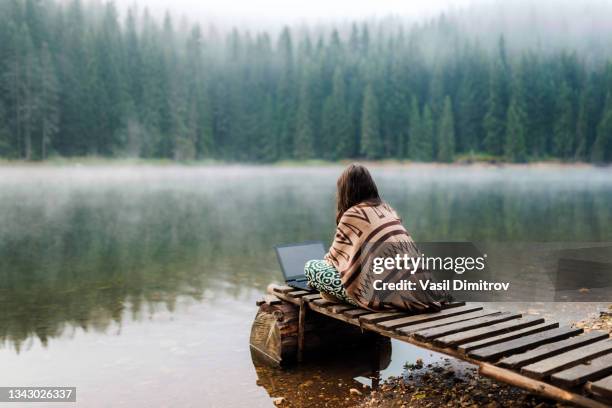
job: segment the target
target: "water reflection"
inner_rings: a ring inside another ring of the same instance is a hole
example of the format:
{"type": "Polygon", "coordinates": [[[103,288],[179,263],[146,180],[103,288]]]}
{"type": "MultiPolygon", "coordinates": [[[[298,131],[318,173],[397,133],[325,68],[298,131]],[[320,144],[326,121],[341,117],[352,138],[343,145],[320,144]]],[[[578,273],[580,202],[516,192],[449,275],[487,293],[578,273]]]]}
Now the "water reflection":
{"type": "MultiPolygon", "coordinates": [[[[280,277],[271,247],[276,243],[315,239],[330,239],[333,229],[333,199],[335,180],[341,167],[304,168],[230,167],[112,167],[84,168],[0,167],[0,340],[17,348],[32,335],[44,343],[70,326],[105,331],[113,322],[121,324],[127,309],[132,320],[139,320],[160,303],[172,312],[179,296],[187,296],[213,307],[220,296],[238,297],[252,289],[263,290],[268,283],[280,277]]],[[[608,241],[612,239],[612,170],[581,168],[570,171],[555,169],[486,169],[413,166],[375,169],[374,174],[385,197],[403,217],[406,225],[418,240],[539,240],[608,241]]]]}
{"type": "Polygon", "coordinates": [[[353,406],[361,399],[359,396],[372,388],[377,388],[380,378],[381,371],[387,368],[391,361],[391,340],[383,337],[377,337],[368,344],[358,347],[346,348],[341,352],[328,353],[311,359],[297,367],[287,369],[273,368],[261,361],[256,353],[252,353],[253,363],[257,376],[257,385],[263,387],[271,398],[281,398],[291,402],[292,406],[309,407],[346,407],[353,406]],[[355,380],[358,376],[364,378],[369,384],[355,380]],[[351,389],[360,391],[351,393],[351,389]]]}

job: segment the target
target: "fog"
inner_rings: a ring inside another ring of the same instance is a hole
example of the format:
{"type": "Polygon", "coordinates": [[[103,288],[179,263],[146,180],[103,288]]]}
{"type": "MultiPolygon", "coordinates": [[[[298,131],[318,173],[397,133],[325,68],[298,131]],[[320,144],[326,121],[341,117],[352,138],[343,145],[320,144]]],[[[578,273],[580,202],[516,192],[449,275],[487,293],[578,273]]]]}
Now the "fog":
{"type": "MultiPolygon", "coordinates": [[[[564,0],[443,0],[418,1],[388,0],[384,1],[362,0],[337,0],[332,2],[323,0],[302,1],[298,0],[227,0],[114,0],[122,14],[130,7],[148,11],[160,20],[166,12],[181,20],[183,27],[195,21],[218,33],[226,33],[233,28],[257,32],[263,29],[275,35],[283,25],[325,32],[332,26],[347,34],[352,21],[377,22],[381,29],[402,26],[409,31],[412,24],[422,25],[443,19],[449,22],[460,32],[469,34],[485,45],[495,44],[500,34],[505,36],[511,49],[535,49],[546,52],[561,49],[578,51],[593,59],[608,55],[612,39],[612,26],[607,19],[612,13],[612,0],[588,0],[579,2],[564,0]]],[[[103,0],[91,0],[98,3],[103,0]]]]}
{"type": "Polygon", "coordinates": [[[337,0],[333,1],[317,0],[310,1],[296,0],[233,0],[229,1],[219,0],[116,0],[117,5],[124,8],[136,4],[140,7],[147,7],[153,14],[160,16],[167,10],[180,16],[187,16],[190,20],[205,21],[213,21],[220,24],[243,25],[248,25],[252,27],[261,27],[267,25],[322,22],[360,19],[393,15],[417,19],[434,15],[442,11],[454,10],[471,5],[475,0],[431,0],[422,2],[399,0],[386,0],[382,1],[366,0],[337,0]]]}

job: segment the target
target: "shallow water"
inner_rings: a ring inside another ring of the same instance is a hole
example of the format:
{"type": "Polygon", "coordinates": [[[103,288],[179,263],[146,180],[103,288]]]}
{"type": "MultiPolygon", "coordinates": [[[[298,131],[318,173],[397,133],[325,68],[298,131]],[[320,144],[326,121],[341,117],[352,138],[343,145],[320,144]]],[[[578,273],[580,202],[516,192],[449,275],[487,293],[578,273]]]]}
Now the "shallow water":
{"type": "MultiPolygon", "coordinates": [[[[0,363],[0,385],[24,386],[39,385],[76,386],[79,405],[96,407],[201,406],[213,407],[270,406],[272,397],[288,391],[282,385],[266,386],[269,377],[291,385],[312,377],[314,391],[293,395],[302,406],[318,406],[330,401],[351,403],[331,385],[338,380],[357,386],[368,379],[343,370],[338,362],[280,372],[254,366],[249,353],[248,338],[256,300],[270,282],[281,278],[272,248],[273,244],[315,239],[329,240],[333,231],[333,194],[340,167],[301,168],[228,166],[218,167],[151,167],[145,166],[69,167],[0,167],[0,363]]],[[[413,166],[376,168],[373,172],[385,199],[398,210],[416,240],[573,241],[612,241],[612,169],[587,168],[494,168],[413,166]]],[[[510,304],[507,308],[541,313],[567,322],[597,311],[598,304],[510,304]]],[[[400,375],[404,363],[437,358],[407,345],[393,342],[392,359],[381,376],[400,375]]]]}

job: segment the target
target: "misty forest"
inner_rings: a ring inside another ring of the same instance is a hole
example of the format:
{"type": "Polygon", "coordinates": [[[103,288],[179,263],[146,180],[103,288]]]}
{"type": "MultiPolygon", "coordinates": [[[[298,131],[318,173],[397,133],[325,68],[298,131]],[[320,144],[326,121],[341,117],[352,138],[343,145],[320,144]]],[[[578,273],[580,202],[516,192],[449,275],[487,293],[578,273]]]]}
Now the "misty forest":
{"type": "Polygon", "coordinates": [[[612,62],[607,55],[575,47],[512,47],[509,37],[499,34],[485,40],[470,34],[458,15],[452,18],[443,15],[418,24],[392,19],[310,27],[299,25],[270,30],[241,28],[220,30],[211,25],[193,24],[168,14],[162,19],[138,7],[118,11],[114,3],[40,0],[7,0],[0,3],[0,158],[38,160],[54,157],[88,156],[162,158],[177,160],[210,159],[261,162],[313,159],[334,160],[348,158],[382,159],[386,158],[448,162],[469,158],[518,162],[554,159],[597,162],[612,162],[612,62]]]}

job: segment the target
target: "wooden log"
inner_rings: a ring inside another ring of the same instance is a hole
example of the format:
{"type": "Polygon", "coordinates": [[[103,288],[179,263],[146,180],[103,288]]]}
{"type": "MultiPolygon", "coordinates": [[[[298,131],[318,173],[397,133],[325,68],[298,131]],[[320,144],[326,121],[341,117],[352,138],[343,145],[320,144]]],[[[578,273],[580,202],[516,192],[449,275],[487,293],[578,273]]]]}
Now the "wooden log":
{"type": "Polygon", "coordinates": [[[604,340],[572,350],[561,354],[526,366],[521,369],[521,373],[532,378],[545,378],[554,373],[606,354],[612,352],[612,340],[604,340]]]}
{"type": "Polygon", "coordinates": [[[522,315],[519,313],[504,312],[495,315],[487,316],[456,323],[434,328],[420,330],[414,333],[415,338],[424,341],[430,341],[439,337],[446,336],[456,333],[499,323],[514,319],[519,319],[522,315]]]}
{"type": "Polygon", "coordinates": [[[305,324],[307,305],[305,301],[301,298],[298,316],[298,338],[297,342],[298,342],[297,358],[298,362],[302,362],[303,360],[304,345],[305,329],[305,324]]]}
{"type": "Polygon", "coordinates": [[[505,342],[511,340],[552,329],[558,328],[559,326],[558,322],[547,322],[540,324],[505,334],[500,335],[460,345],[458,348],[459,352],[464,354],[476,349],[485,347],[505,342]]]}
{"type": "Polygon", "coordinates": [[[587,390],[592,393],[599,395],[612,401],[612,375],[597,381],[588,383],[587,386],[587,390]]]}
{"type": "MultiPolygon", "coordinates": [[[[298,352],[298,340],[300,329],[299,307],[289,301],[285,301],[274,305],[262,304],[259,309],[252,325],[250,340],[250,347],[253,354],[257,355],[258,359],[275,366],[286,365],[296,360],[298,352]]],[[[345,347],[349,344],[360,344],[372,337],[371,333],[365,335],[357,325],[349,325],[321,314],[308,311],[302,316],[303,322],[303,352],[304,358],[314,352],[319,353],[334,349],[334,347],[345,347]],[[342,338],[342,342],[338,342],[338,338],[342,338]]],[[[311,304],[304,302],[305,306],[310,308],[311,304]]]]}
{"type": "Polygon", "coordinates": [[[551,377],[551,382],[564,387],[573,387],[584,383],[589,380],[597,379],[612,373],[612,354],[608,354],[585,363],[554,374],[551,377]]]}
{"type": "Polygon", "coordinates": [[[526,317],[484,327],[465,331],[440,337],[435,340],[434,343],[443,346],[453,347],[465,343],[471,342],[485,338],[492,337],[501,334],[510,332],[539,324],[544,322],[544,318],[532,316],[528,316],[526,317]]]}
{"type": "Polygon", "coordinates": [[[385,321],[377,323],[378,326],[385,329],[391,330],[416,324],[428,322],[476,311],[482,310],[482,306],[475,306],[471,305],[469,306],[463,306],[446,309],[439,312],[412,315],[395,319],[385,321]]]}
{"type": "Polygon", "coordinates": [[[582,335],[569,338],[568,339],[541,346],[523,353],[510,356],[499,361],[499,366],[516,369],[524,366],[564,352],[608,338],[608,334],[601,332],[593,332],[582,335]]]}
{"type": "Polygon", "coordinates": [[[405,327],[398,327],[395,331],[403,335],[412,335],[412,333],[422,330],[436,327],[440,327],[448,324],[452,324],[468,320],[487,316],[492,315],[498,314],[501,312],[493,311],[484,311],[480,311],[472,312],[438,320],[417,324],[405,327]]]}
{"type": "Polygon", "coordinates": [[[540,381],[527,378],[517,373],[504,368],[499,367],[486,363],[481,363],[479,369],[479,373],[484,376],[518,387],[540,396],[551,398],[561,401],[571,403],[581,407],[590,408],[609,408],[609,406],[577,394],[570,392],[549,384],[540,381]]]}
{"type": "Polygon", "coordinates": [[[583,329],[564,327],[554,329],[501,343],[474,350],[468,353],[468,356],[478,360],[484,360],[488,361],[495,360],[502,357],[526,351],[528,349],[537,347],[544,344],[565,339],[576,335],[582,333],[583,329]]]}

